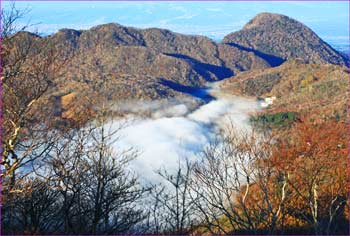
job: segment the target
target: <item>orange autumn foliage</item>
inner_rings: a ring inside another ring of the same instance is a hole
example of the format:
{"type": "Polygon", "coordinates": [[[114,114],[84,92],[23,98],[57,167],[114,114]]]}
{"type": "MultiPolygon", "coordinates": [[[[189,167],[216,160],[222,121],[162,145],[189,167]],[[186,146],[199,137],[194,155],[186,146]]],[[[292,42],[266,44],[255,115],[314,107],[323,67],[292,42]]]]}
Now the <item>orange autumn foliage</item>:
{"type": "MultiPolygon", "coordinates": [[[[309,232],[314,231],[328,234],[330,230],[336,230],[333,225],[335,221],[340,222],[349,222],[349,207],[347,173],[347,165],[349,153],[347,140],[348,128],[345,122],[329,120],[317,125],[304,119],[294,125],[287,134],[276,134],[274,143],[271,147],[271,158],[257,165],[264,165],[271,175],[266,179],[267,185],[257,182],[249,187],[252,194],[248,195],[246,204],[251,214],[256,214],[265,219],[259,222],[258,228],[262,230],[268,228],[272,218],[276,216],[277,232],[282,233],[289,229],[304,229],[309,232]],[[284,190],[285,198],[282,197],[282,185],[286,179],[286,186],[284,190]]],[[[245,191],[246,185],[242,190],[242,196],[245,191]]]]}

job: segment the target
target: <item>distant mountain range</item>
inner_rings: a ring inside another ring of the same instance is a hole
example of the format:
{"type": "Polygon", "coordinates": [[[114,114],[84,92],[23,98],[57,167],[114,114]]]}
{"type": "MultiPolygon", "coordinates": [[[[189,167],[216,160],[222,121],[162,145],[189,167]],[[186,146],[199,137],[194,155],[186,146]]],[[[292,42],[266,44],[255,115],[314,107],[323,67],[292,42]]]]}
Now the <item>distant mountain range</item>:
{"type": "Polygon", "coordinates": [[[122,99],[154,99],[178,96],[185,92],[191,92],[192,88],[204,86],[209,82],[219,81],[236,75],[245,71],[259,70],[281,65],[287,60],[299,58],[306,63],[321,64],[328,63],[343,66],[349,66],[349,60],[322,40],[310,29],[301,23],[286,16],[268,13],[263,13],[256,16],[244,26],[242,30],[229,34],[219,43],[203,36],[183,35],[163,29],[152,28],[148,29],[138,29],[113,23],[96,26],[88,30],[79,30],[63,29],[51,36],[43,37],[30,33],[24,32],[19,33],[12,38],[16,40],[23,40],[23,38],[35,38],[41,46],[52,45],[61,51],[62,55],[73,55],[72,59],[62,70],[66,72],[58,93],[66,94],[72,92],[84,94],[88,91],[102,92],[101,81],[105,81],[104,92],[109,100],[122,99]]]}

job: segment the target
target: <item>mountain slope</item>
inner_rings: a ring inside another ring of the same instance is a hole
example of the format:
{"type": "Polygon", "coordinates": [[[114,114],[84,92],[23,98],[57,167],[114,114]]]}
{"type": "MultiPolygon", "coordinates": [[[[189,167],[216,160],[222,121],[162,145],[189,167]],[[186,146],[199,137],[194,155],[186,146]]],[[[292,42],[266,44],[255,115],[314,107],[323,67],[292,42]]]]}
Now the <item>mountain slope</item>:
{"type": "Polygon", "coordinates": [[[282,64],[283,60],[295,58],[301,58],[306,62],[319,64],[328,63],[340,65],[348,65],[348,61],[338,52],[331,47],[316,35],[310,28],[295,20],[284,15],[268,13],[261,13],[256,16],[245,25],[242,30],[230,34],[224,37],[222,41],[224,43],[237,46],[244,50],[251,51],[256,51],[258,55],[260,55],[268,60],[274,65],[282,64]]]}
{"type": "MultiPolygon", "coordinates": [[[[73,92],[78,99],[99,97],[99,99],[90,99],[94,106],[99,104],[98,100],[105,99],[111,102],[132,99],[150,100],[182,96],[194,91],[199,87],[205,87],[208,83],[225,79],[235,76],[233,80],[238,79],[249,71],[260,71],[281,64],[287,57],[301,57],[305,61],[313,61],[313,63],[328,63],[345,64],[343,58],[314,34],[311,30],[296,21],[284,16],[273,14],[260,14],[247,24],[243,29],[224,38],[223,43],[217,43],[207,37],[181,34],[158,28],[142,29],[123,26],[115,23],[100,25],[87,30],[81,30],[63,29],[49,37],[40,37],[31,33],[20,32],[12,38],[18,47],[32,40],[40,48],[47,48],[47,54],[53,48],[58,54],[51,60],[63,61],[57,86],[50,91],[52,96],[60,97],[73,92]],[[296,36],[293,40],[290,36],[291,32],[296,36]],[[63,58],[70,58],[67,62],[63,58]],[[237,42],[236,37],[242,41],[237,42]],[[268,34],[268,30],[273,33],[268,34]]],[[[240,91],[252,95],[262,95],[270,91],[274,84],[280,77],[272,76],[276,80],[271,80],[269,76],[261,80],[251,80],[246,87],[249,91],[240,91]]],[[[40,60],[42,49],[38,56],[33,49],[31,60],[40,60]]]]}
{"type": "Polygon", "coordinates": [[[237,76],[233,77],[222,82],[222,88],[229,93],[260,97],[268,97],[275,96],[276,99],[266,112],[270,113],[284,111],[282,112],[291,111],[303,114],[308,113],[315,119],[337,117],[345,120],[347,115],[348,81],[350,74],[349,68],[328,64],[323,65],[315,64],[305,64],[298,60],[290,60],[278,67],[241,73],[237,76]]]}
{"type": "Polygon", "coordinates": [[[92,89],[103,80],[111,80],[110,84],[117,84],[120,91],[112,90],[117,94],[130,94],[125,91],[133,85],[137,87],[135,94],[140,94],[140,81],[143,77],[148,85],[148,92],[144,94],[143,99],[149,99],[162,98],[176,93],[161,92],[158,86],[166,87],[181,90],[181,86],[198,87],[205,86],[207,82],[222,80],[243,71],[271,67],[265,60],[249,52],[227,45],[218,44],[206,37],[179,34],[163,29],[138,29],[131,27],[126,27],[113,23],[95,26],[88,30],[79,30],[63,29],[51,36],[38,39],[43,46],[52,46],[58,50],[62,56],[67,55],[73,56],[72,60],[63,68],[65,75],[63,82],[68,87],[73,83],[81,83],[81,87],[85,87],[84,84],[89,84],[92,89]],[[118,80],[123,81],[119,84],[118,80]],[[122,84],[126,85],[124,89],[122,84]]]}

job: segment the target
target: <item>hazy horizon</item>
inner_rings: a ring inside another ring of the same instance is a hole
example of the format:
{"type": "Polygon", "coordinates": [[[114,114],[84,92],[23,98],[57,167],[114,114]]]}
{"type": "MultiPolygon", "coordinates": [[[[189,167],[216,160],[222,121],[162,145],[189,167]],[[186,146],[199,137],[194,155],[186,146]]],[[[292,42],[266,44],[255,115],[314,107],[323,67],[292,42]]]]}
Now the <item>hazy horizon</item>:
{"type": "MultiPolygon", "coordinates": [[[[69,28],[78,30],[90,28],[97,25],[108,23],[118,23],[127,26],[131,26],[139,28],[150,28],[155,27],[168,29],[180,33],[206,36],[216,41],[220,41],[228,33],[239,30],[255,15],[262,12],[270,12],[286,15],[300,21],[309,27],[324,40],[332,45],[346,50],[349,44],[349,2],[243,2],[146,2],[102,2],[98,1],[74,2],[60,2],[56,1],[48,2],[38,2],[26,1],[24,2],[16,2],[16,6],[20,9],[28,9],[29,13],[19,20],[19,24],[31,23],[30,31],[36,31],[42,34],[47,35],[54,33],[63,28],[69,28]]],[[[7,7],[10,2],[3,2],[3,8],[7,7]]]]}

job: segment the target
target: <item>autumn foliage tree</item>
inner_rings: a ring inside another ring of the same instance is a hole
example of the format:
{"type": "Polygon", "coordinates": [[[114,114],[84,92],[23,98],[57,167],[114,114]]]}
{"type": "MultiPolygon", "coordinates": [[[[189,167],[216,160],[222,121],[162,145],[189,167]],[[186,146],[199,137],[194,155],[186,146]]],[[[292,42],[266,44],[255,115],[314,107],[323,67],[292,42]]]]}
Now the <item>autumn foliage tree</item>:
{"type": "Polygon", "coordinates": [[[205,227],[212,233],[286,234],[291,233],[332,234],[345,232],[347,228],[348,217],[347,178],[346,171],[348,152],[347,141],[347,126],[345,122],[334,120],[328,120],[317,124],[307,117],[303,117],[299,121],[295,122],[288,132],[275,130],[271,134],[265,133],[267,137],[236,132],[227,133],[228,129],[220,136],[225,138],[218,143],[210,145],[203,154],[202,160],[198,162],[194,171],[193,192],[200,196],[197,206],[202,213],[201,218],[206,222],[205,227]]]}
{"type": "Polygon", "coordinates": [[[309,121],[300,122],[295,125],[288,136],[280,137],[276,145],[277,147],[272,157],[272,162],[278,170],[286,174],[287,178],[288,188],[290,192],[290,202],[286,207],[289,216],[296,220],[304,221],[307,225],[312,226],[314,233],[335,233],[339,228],[344,227],[345,219],[344,213],[347,207],[347,179],[346,170],[348,153],[347,138],[347,126],[345,122],[339,122],[334,120],[330,120],[319,124],[315,124],[309,121]]]}

